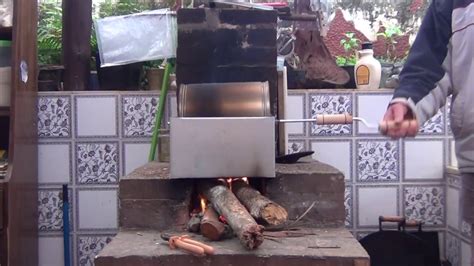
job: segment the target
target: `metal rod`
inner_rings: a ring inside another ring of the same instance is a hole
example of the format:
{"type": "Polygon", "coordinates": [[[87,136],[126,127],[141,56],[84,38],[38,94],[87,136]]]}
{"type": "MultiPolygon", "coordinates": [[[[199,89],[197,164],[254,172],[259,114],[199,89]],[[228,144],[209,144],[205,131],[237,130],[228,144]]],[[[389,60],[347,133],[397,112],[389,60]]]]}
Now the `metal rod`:
{"type": "Polygon", "coordinates": [[[290,119],[276,120],[276,122],[285,123],[290,123],[307,122],[316,122],[318,121],[314,118],[312,119],[290,119]]]}

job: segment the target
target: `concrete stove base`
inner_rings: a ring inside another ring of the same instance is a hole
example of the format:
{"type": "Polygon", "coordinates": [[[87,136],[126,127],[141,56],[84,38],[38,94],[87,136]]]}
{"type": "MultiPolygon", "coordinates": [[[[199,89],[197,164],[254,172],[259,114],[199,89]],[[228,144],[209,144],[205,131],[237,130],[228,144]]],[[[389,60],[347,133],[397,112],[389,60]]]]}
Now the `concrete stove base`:
{"type": "Polygon", "coordinates": [[[345,228],[333,228],[329,229],[310,229],[316,234],[302,237],[281,238],[281,243],[269,240],[265,240],[263,244],[256,250],[252,251],[245,250],[236,238],[228,240],[215,242],[208,242],[200,236],[192,235],[196,239],[212,245],[216,251],[215,255],[204,257],[196,257],[178,250],[171,250],[166,243],[160,237],[160,231],[121,231],[100,253],[95,260],[95,266],[145,266],[149,265],[172,266],[191,265],[223,266],[259,265],[284,266],[292,265],[305,266],[369,266],[369,256],[356,239],[345,228]]]}

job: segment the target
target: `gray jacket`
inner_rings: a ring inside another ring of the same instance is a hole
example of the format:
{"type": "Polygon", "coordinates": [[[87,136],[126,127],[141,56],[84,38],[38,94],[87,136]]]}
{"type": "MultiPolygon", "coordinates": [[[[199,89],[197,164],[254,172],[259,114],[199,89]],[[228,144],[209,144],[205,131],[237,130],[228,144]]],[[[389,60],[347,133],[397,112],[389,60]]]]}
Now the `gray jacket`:
{"type": "Polygon", "coordinates": [[[451,109],[450,113],[451,127],[455,140],[459,171],[466,173],[474,173],[474,0],[433,0],[428,10],[400,77],[400,86],[395,90],[393,102],[407,102],[421,125],[437,113],[438,109],[444,106],[449,95],[452,95],[451,109]]]}

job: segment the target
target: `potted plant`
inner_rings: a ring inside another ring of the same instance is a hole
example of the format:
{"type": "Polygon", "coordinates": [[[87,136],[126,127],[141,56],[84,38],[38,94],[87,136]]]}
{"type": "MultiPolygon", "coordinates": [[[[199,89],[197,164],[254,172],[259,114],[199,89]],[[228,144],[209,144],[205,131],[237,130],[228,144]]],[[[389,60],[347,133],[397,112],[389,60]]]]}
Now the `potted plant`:
{"type": "Polygon", "coordinates": [[[145,62],[143,66],[145,74],[146,85],[145,87],[150,90],[159,90],[161,89],[164,72],[163,60],[154,60],[156,61],[151,61],[145,62]]]}
{"type": "Polygon", "coordinates": [[[397,38],[403,35],[401,28],[398,26],[389,25],[384,28],[383,32],[379,32],[377,35],[379,39],[383,40],[384,50],[384,54],[378,58],[381,63],[382,68],[381,87],[392,88],[397,86],[396,81],[394,84],[393,79],[398,77],[406,57],[408,53],[408,48],[405,52],[403,56],[399,56],[397,52],[397,38]]]}
{"type": "Polygon", "coordinates": [[[39,65],[38,86],[38,90],[45,91],[60,90],[64,68],[61,64],[62,40],[62,9],[57,3],[40,3],[39,8],[39,17],[37,41],[38,47],[38,61],[39,65]]]}
{"type": "Polygon", "coordinates": [[[336,64],[347,71],[350,77],[349,82],[344,85],[345,88],[356,88],[354,73],[354,67],[357,61],[357,52],[359,48],[360,41],[355,35],[355,33],[351,32],[346,32],[343,39],[341,39],[340,44],[343,48],[346,54],[341,56],[336,56],[336,64]]]}

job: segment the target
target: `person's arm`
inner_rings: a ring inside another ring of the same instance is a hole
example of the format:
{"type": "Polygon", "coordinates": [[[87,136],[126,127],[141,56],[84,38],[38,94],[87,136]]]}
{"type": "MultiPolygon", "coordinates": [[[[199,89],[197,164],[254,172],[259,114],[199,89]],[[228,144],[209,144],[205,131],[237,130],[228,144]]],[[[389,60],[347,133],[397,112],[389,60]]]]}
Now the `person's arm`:
{"type": "MultiPolygon", "coordinates": [[[[453,7],[453,0],[433,0],[427,12],[400,76],[400,86],[394,91],[394,96],[385,115],[384,120],[389,121],[401,122],[406,119],[417,119],[420,126],[428,119],[436,113],[439,108],[445,104],[446,96],[450,93],[451,87],[451,82],[448,74],[450,67],[449,53],[448,53],[451,34],[451,19],[453,7]]],[[[414,136],[416,132],[401,128],[396,128],[388,131],[387,135],[395,138],[402,137],[407,135],[414,136]]]]}

